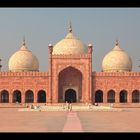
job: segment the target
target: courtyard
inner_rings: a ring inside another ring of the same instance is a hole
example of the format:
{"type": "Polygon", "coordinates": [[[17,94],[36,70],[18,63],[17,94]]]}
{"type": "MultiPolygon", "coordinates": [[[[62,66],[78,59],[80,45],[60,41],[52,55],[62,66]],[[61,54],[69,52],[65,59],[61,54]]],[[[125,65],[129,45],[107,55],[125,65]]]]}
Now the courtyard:
{"type": "Polygon", "coordinates": [[[124,111],[115,112],[101,111],[48,111],[41,112],[37,111],[18,111],[18,108],[0,108],[0,132],[140,132],[140,124],[139,120],[140,116],[140,108],[128,108],[124,111]]]}

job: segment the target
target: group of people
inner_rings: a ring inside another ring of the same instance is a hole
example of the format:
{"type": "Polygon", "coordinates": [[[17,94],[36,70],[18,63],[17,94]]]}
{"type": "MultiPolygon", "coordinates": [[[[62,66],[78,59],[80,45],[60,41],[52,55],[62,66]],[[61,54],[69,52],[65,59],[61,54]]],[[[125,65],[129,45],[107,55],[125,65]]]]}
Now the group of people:
{"type": "Polygon", "coordinates": [[[26,108],[35,109],[40,109],[40,106],[37,105],[37,106],[33,104],[29,105],[26,105],[26,108]]]}

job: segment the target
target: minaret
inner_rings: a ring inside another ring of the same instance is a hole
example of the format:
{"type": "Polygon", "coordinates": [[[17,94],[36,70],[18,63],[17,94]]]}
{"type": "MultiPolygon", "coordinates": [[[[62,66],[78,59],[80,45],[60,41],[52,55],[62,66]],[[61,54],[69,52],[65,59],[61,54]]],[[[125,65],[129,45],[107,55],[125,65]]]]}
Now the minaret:
{"type": "Polygon", "coordinates": [[[92,51],[93,47],[91,43],[90,45],[89,43],[88,48],[89,61],[88,65],[89,63],[89,84],[88,82],[89,86],[89,93],[88,95],[89,99],[88,97],[90,104],[92,101],[92,51]]]}
{"type": "Polygon", "coordinates": [[[49,95],[48,99],[48,103],[52,103],[52,59],[53,45],[51,44],[48,45],[49,51],[49,93],[48,93],[49,95]]]}
{"type": "Polygon", "coordinates": [[[2,59],[0,59],[0,73],[1,71],[2,66],[1,63],[2,59]]]}

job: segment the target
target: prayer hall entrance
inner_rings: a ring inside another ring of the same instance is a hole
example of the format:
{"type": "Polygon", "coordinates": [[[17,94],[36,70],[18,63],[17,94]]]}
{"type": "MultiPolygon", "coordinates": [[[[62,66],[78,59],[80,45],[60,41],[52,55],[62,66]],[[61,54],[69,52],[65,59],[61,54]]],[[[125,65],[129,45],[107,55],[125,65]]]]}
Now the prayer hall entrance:
{"type": "Polygon", "coordinates": [[[66,101],[69,102],[75,102],[79,103],[81,101],[82,97],[82,82],[83,77],[81,72],[77,69],[73,67],[70,66],[66,68],[61,71],[60,72],[58,78],[58,99],[59,103],[66,102],[66,101]]]}
{"type": "Polygon", "coordinates": [[[75,103],[76,101],[76,91],[72,89],[69,89],[65,91],[65,102],[71,103],[75,103]]]}

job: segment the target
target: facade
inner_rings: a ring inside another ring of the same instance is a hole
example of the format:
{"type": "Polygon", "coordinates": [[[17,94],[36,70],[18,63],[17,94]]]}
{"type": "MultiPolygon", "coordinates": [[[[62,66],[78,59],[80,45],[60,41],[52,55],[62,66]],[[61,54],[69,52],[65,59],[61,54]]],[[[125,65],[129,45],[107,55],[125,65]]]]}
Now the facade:
{"type": "Polygon", "coordinates": [[[85,103],[140,103],[140,72],[132,72],[132,62],[130,57],[125,51],[120,48],[118,41],[117,41],[115,46],[104,58],[102,64],[102,72],[93,72],[92,67],[92,54],[94,51],[92,45],[90,44],[87,46],[83,44],[80,40],[73,35],[71,25],[69,31],[65,38],[60,41],[54,46],[49,44],[48,48],[49,52],[49,72],[39,72],[39,63],[36,57],[26,46],[25,40],[24,40],[21,48],[10,57],[9,62],[9,72],[0,72],[0,103],[15,103],[17,102],[22,104],[27,103],[62,103],[66,102],[85,103]]]}

